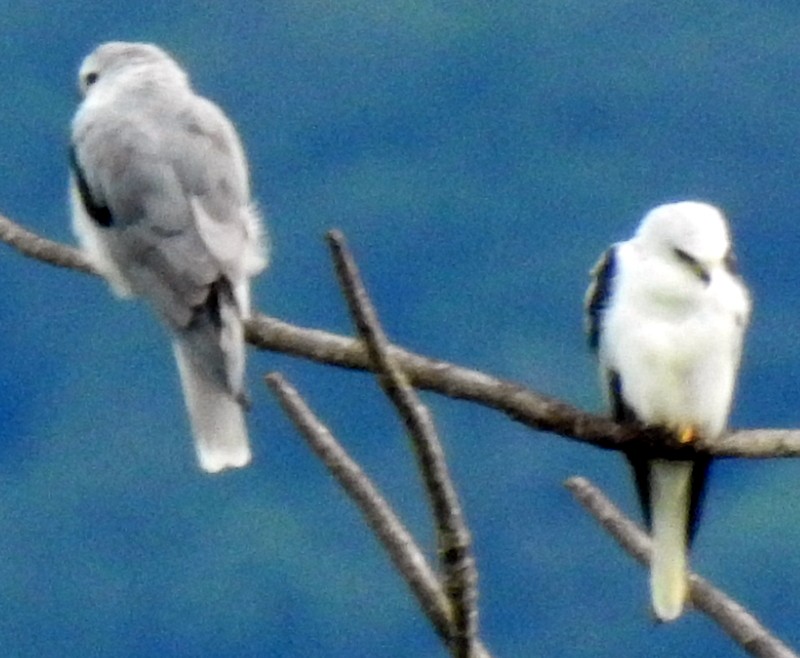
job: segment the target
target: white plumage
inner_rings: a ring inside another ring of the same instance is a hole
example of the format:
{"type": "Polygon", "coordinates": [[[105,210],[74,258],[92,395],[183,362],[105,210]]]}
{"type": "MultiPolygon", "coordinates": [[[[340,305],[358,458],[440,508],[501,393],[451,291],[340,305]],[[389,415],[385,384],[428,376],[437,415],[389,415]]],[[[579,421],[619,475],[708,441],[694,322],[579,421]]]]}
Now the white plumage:
{"type": "MultiPolygon", "coordinates": [[[[743,339],[751,308],[747,290],[734,270],[731,243],[725,219],[719,210],[705,203],[688,201],[656,207],[646,215],[633,238],[609,248],[594,271],[595,278],[587,296],[590,343],[597,352],[601,377],[615,418],[621,421],[639,420],[645,424],[663,426],[687,442],[699,437],[711,442],[725,431],[734,390],[743,339]]],[[[651,594],[654,612],[661,621],[679,617],[687,595],[687,551],[699,510],[708,462],[643,461],[630,456],[644,510],[652,532],[651,594]]]]}
{"type": "Polygon", "coordinates": [[[250,279],[268,264],[260,218],[251,199],[247,163],[235,128],[217,106],[194,92],[185,71],[162,49],[149,44],[114,42],[101,45],[82,62],[78,79],[84,99],[72,122],[71,165],[71,194],[74,229],[88,257],[105,276],[115,293],[123,297],[139,296],[148,299],[171,333],[200,466],[210,472],[246,465],[252,459],[244,416],[247,396],[244,389],[245,351],[243,323],[250,313],[250,279]]]}

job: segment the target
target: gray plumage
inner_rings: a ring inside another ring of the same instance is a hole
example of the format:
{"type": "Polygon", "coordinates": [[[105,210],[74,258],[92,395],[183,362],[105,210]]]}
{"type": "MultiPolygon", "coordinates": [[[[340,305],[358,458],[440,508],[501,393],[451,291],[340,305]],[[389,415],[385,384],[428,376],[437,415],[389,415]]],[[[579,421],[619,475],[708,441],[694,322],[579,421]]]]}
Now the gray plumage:
{"type": "Polygon", "coordinates": [[[235,128],[216,105],[192,91],[187,75],[167,53],[152,44],[112,42],[101,45],[82,62],[78,80],[84,98],[72,122],[71,165],[71,193],[74,229],[86,253],[120,297],[146,297],[171,332],[200,465],[209,472],[246,465],[251,456],[243,412],[245,357],[243,323],[250,311],[249,279],[267,266],[267,254],[259,217],[250,196],[248,166],[235,128]]]}

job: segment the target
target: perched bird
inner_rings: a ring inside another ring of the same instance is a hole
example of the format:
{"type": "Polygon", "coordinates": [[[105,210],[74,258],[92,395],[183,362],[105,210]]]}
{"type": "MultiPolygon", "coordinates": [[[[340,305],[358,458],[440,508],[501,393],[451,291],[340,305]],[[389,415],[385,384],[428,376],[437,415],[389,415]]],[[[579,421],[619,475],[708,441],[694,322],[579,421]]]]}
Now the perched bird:
{"type": "Polygon", "coordinates": [[[244,386],[245,354],[243,322],[250,312],[250,279],[267,266],[267,249],[259,215],[251,198],[248,167],[239,138],[231,122],[216,105],[193,91],[186,73],[166,52],[152,44],[112,42],[99,46],[80,65],[79,86],[83,99],[72,122],[70,182],[73,228],[87,256],[119,297],[142,297],[149,301],[171,334],[200,466],[210,472],[246,465],[252,458],[243,411],[248,402],[244,386]]]}
{"type": "MultiPolygon", "coordinates": [[[[593,281],[587,294],[586,305],[589,344],[598,357],[600,376],[614,419],[620,422],[636,421],[672,432],[680,442],[717,439],[725,431],[739,366],[743,337],[751,311],[748,291],[737,274],[726,220],[720,211],[707,203],[688,201],[658,206],[645,216],[634,236],[609,248],[592,271],[593,281]]],[[[628,457],[633,470],[644,515],[652,534],[651,593],[653,610],[658,619],[669,622],[681,614],[687,595],[687,552],[699,518],[701,501],[710,462],[706,457],[693,461],[648,460],[630,453],[628,457]]]]}

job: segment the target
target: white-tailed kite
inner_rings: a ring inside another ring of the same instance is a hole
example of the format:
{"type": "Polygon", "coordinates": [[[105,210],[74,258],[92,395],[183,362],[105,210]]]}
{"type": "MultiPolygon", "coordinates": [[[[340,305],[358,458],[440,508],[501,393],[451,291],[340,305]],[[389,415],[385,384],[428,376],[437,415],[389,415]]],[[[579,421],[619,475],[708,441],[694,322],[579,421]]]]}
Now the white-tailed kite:
{"type": "MultiPolygon", "coordinates": [[[[656,207],[645,216],[633,238],[608,249],[592,272],[594,278],[587,295],[588,336],[591,348],[597,353],[601,378],[615,420],[622,422],[634,420],[674,432],[680,441],[688,442],[700,437],[711,442],[725,431],[739,366],[743,337],[751,311],[748,292],[734,269],[734,259],[726,220],[718,209],[702,202],[687,201],[656,207]]],[[[648,460],[630,454],[631,462],[645,518],[652,534],[651,593],[654,613],[663,622],[680,616],[688,593],[687,554],[697,523],[709,460],[684,461],[648,460]]]]}
{"type": "Polygon", "coordinates": [[[243,411],[248,401],[244,388],[245,354],[243,323],[250,310],[249,279],[267,266],[267,252],[260,219],[250,195],[248,167],[238,135],[219,107],[194,92],[185,72],[166,52],[151,44],[114,42],[101,45],[82,62],[78,80],[83,99],[72,123],[71,154],[71,198],[74,230],[87,255],[119,297],[146,297],[171,332],[200,466],[208,472],[246,465],[252,458],[243,411]]]}

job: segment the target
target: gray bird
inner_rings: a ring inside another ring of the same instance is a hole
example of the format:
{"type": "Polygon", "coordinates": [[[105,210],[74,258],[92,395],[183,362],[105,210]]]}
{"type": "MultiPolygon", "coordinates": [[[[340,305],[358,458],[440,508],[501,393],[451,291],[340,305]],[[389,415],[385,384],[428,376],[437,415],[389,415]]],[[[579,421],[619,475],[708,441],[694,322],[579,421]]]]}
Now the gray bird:
{"type": "Polygon", "coordinates": [[[114,42],[102,44],[83,61],[79,71],[79,84],[83,99],[72,122],[70,182],[73,228],[86,254],[119,297],[144,297],[170,330],[200,466],[209,473],[245,465],[252,459],[244,416],[247,399],[244,387],[245,351],[243,323],[250,311],[249,279],[267,267],[268,253],[259,215],[250,196],[248,167],[241,144],[233,125],[215,104],[195,93],[184,70],[163,50],[151,44],[114,42]]]}

